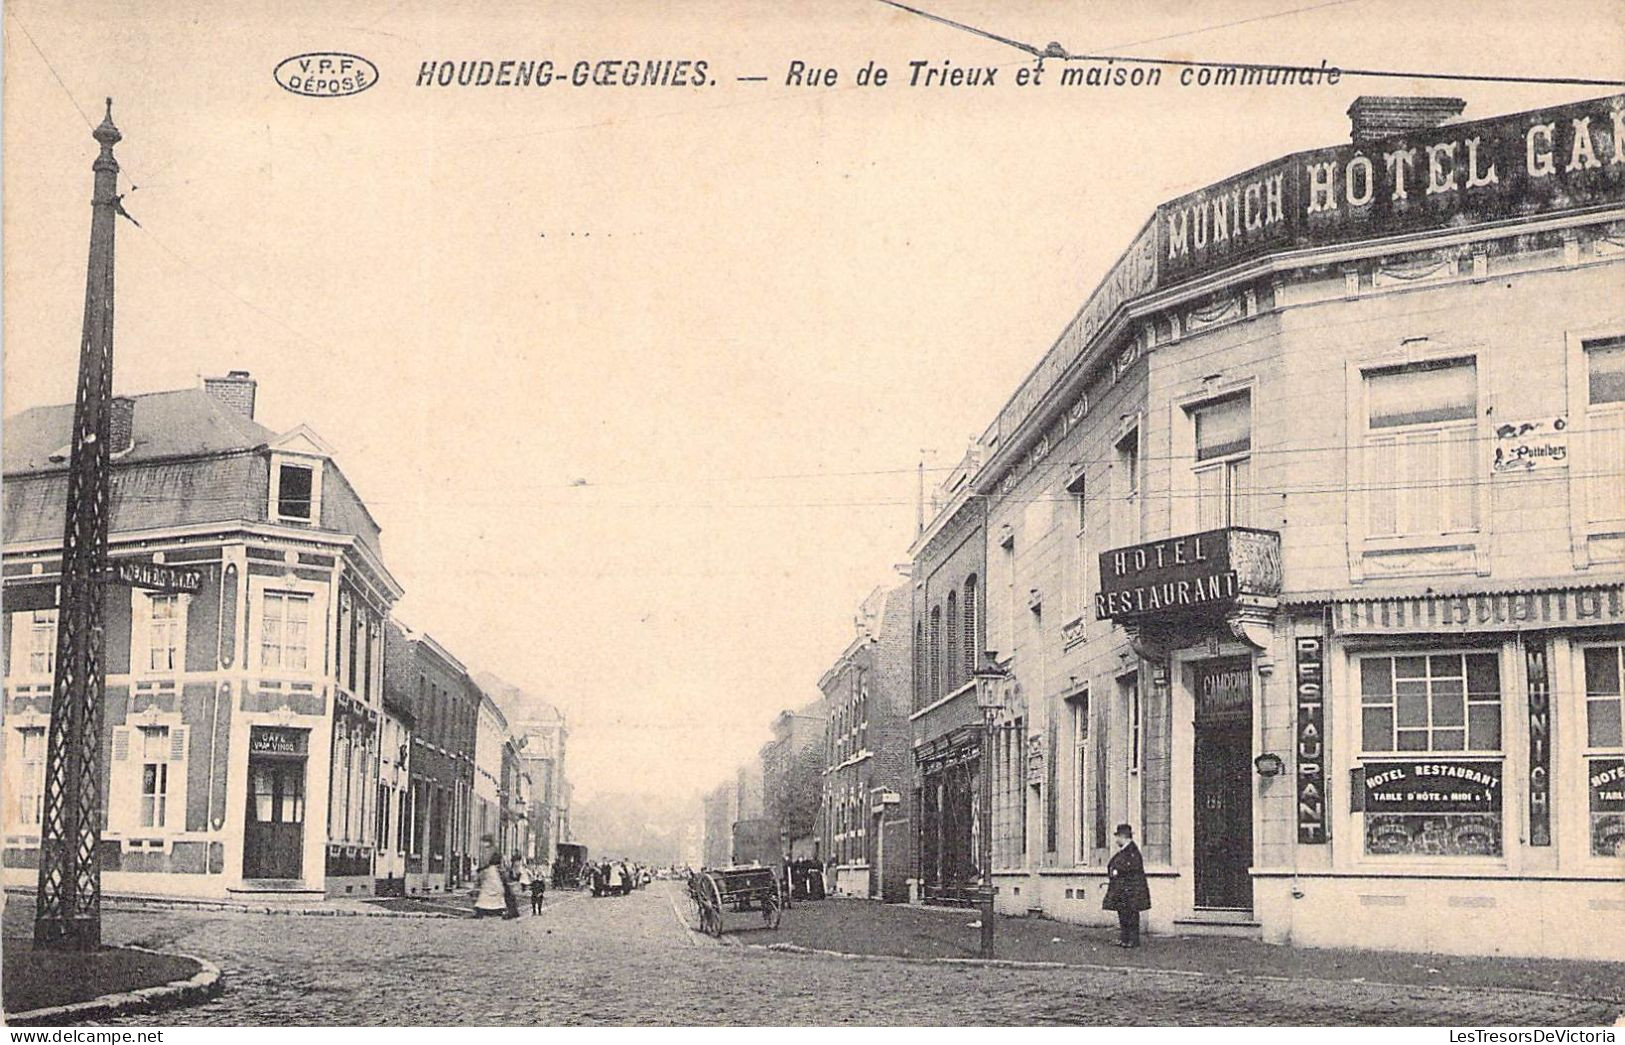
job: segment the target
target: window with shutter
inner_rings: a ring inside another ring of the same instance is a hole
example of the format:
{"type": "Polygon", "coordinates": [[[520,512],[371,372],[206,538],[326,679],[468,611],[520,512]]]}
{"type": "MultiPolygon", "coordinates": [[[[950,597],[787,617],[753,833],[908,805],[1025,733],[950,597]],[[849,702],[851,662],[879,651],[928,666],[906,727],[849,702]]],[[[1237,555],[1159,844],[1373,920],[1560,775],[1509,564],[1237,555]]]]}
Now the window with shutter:
{"type": "Polygon", "coordinates": [[[1466,532],[1478,529],[1478,502],[1474,441],[1477,411],[1476,361],[1467,357],[1365,371],[1366,423],[1364,488],[1368,537],[1395,537],[1466,532]]]}
{"type": "Polygon", "coordinates": [[[1614,530],[1625,521],[1625,336],[1584,343],[1587,372],[1586,437],[1588,451],[1584,462],[1587,519],[1592,529],[1614,530]]]}

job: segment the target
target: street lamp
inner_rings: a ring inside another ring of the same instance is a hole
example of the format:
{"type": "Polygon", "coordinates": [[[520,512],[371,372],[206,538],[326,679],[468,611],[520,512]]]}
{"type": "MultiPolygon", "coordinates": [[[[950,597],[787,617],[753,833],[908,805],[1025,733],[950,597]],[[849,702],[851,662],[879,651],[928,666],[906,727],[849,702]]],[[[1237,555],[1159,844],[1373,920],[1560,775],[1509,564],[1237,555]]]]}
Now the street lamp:
{"type": "Polygon", "coordinates": [[[998,664],[996,651],[987,651],[972,673],[975,684],[977,705],[983,715],[985,729],[982,748],[981,845],[982,880],[980,930],[980,954],[985,960],[993,957],[993,918],[994,912],[992,870],[993,741],[997,728],[995,720],[1004,707],[1010,674],[998,664]]]}

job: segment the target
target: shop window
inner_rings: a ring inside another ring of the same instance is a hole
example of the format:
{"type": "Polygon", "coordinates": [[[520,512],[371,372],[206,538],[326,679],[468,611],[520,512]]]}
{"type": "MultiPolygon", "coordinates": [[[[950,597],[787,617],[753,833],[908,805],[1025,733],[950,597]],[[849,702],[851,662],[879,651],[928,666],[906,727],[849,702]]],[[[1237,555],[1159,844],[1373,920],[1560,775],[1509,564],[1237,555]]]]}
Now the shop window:
{"type": "Polygon", "coordinates": [[[261,648],[261,665],[262,669],[307,670],[308,656],[308,630],[311,596],[303,593],[275,591],[266,591],[262,599],[261,648]]]}
{"type": "Polygon", "coordinates": [[[182,668],[184,661],[182,646],[184,630],[181,596],[173,594],[154,594],[147,596],[147,645],[146,668],[153,672],[172,672],[182,668]]]}
{"type": "Polygon", "coordinates": [[[1625,749],[1625,739],[1622,735],[1622,675],[1622,658],[1625,654],[1625,646],[1593,646],[1584,650],[1588,749],[1625,749]]]}
{"type": "Polygon", "coordinates": [[[1587,517],[1590,524],[1603,524],[1603,529],[1613,529],[1625,522],[1625,463],[1625,336],[1584,343],[1587,377],[1586,423],[1588,451],[1585,464],[1587,517]]]}
{"type": "Polygon", "coordinates": [[[1362,746],[1366,754],[1357,786],[1363,789],[1366,852],[1375,855],[1449,856],[1499,856],[1502,852],[1501,700],[1498,655],[1490,651],[1361,657],[1359,664],[1362,706],[1362,746]]]}
{"type": "Polygon", "coordinates": [[[1364,374],[1367,411],[1365,490],[1367,537],[1433,536],[1477,530],[1478,522],[1474,436],[1476,425],[1477,379],[1475,362],[1470,358],[1370,370],[1364,374]]]}
{"type": "Polygon", "coordinates": [[[1501,702],[1498,658],[1493,652],[1365,657],[1360,662],[1362,701],[1362,748],[1367,752],[1451,752],[1474,751],[1499,752],[1501,747],[1501,702]]]}
{"type": "Polygon", "coordinates": [[[1195,459],[1194,472],[1198,530],[1252,525],[1251,428],[1250,394],[1242,393],[1187,408],[1194,429],[1195,459]]]}

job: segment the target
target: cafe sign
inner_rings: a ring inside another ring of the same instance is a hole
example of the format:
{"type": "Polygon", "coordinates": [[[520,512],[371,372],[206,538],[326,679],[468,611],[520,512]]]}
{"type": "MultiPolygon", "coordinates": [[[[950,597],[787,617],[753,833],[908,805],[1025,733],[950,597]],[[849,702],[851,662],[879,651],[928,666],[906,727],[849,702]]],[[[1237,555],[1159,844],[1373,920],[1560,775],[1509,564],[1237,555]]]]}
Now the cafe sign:
{"type": "Polygon", "coordinates": [[[249,747],[250,754],[261,755],[304,756],[307,752],[309,731],[302,729],[256,726],[251,728],[249,747]]]}
{"type": "Polygon", "coordinates": [[[1269,531],[1230,527],[1106,551],[1099,556],[1100,582],[1096,597],[1096,618],[1101,620],[1182,615],[1210,610],[1225,610],[1244,603],[1251,597],[1273,598],[1282,588],[1279,534],[1269,531]]]}
{"type": "Polygon", "coordinates": [[[203,571],[199,568],[167,565],[137,560],[117,560],[107,566],[108,579],[112,582],[143,589],[165,592],[196,593],[202,585],[203,571]]]}
{"type": "Polygon", "coordinates": [[[1498,813],[1501,808],[1502,784],[1502,765],[1500,761],[1477,760],[1419,760],[1367,763],[1365,770],[1365,808],[1368,813],[1442,814],[1447,813],[1498,813]]]}

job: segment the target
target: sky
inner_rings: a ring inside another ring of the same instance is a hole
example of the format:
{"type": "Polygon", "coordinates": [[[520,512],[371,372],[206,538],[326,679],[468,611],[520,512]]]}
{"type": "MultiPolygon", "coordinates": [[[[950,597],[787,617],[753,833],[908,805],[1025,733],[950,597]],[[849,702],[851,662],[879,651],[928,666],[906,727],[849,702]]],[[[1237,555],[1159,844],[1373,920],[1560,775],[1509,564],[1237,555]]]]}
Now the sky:
{"type": "MultiPolygon", "coordinates": [[[[1161,201],[1288,152],[1348,140],[1347,106],[1360,94],[1457,94],[1471,119],[1618,92],[1619,87],[1345,76],[1338,84],[1287,88],[1181,88],[1171,66],[1157,88],[1062,88],[1055,59],[1037,87],[1013,82],[1034,61],[1018,49],[875,1],[638,3],[227,3],[8,2],[4,17],[4,413],[72,399],[83,305],[93,124],[112,95],[128,222],[118,225],[115,390],[125,394],[196,385],[200,375],[247,369],[259,382],[258,419],[280,432],[305,422],[323,437],[383,528],[385,562],[407,590],[396,615],[460,656],[558,704],[571,721],[570,774],[582,798],[605,792],[692,793],[719,783],[766,741],[774,714],[818,699],[817,681],[851,639],[857,604],[878,585],[897,584],[915,531],[916,465],[939,479],[988,423],[1161,201]],[[705,60],[710,83],[700,87],[417,87],[424,61],[550,60],[564,76],[578,60],[705,60]],[[381,72],[377,85],[352,97],[308,98],[281,89],[271,73],[284,58],[317,50],[362,55],[381,72]],[[999,69],[992,87],[909,87],[914,62],[999,69]],[[834,86],[785,83],[795,61],[837,73],[834,86]],[[855,82],[870,61],[890,73],[886,86],[855,82]]],[[[1625,4],[1255,0],[1189,5],[910,0],[910,6],[1040,48],[1056,40],[1070,53],[1517,77],[1625,80],[1625,4]]]]}

